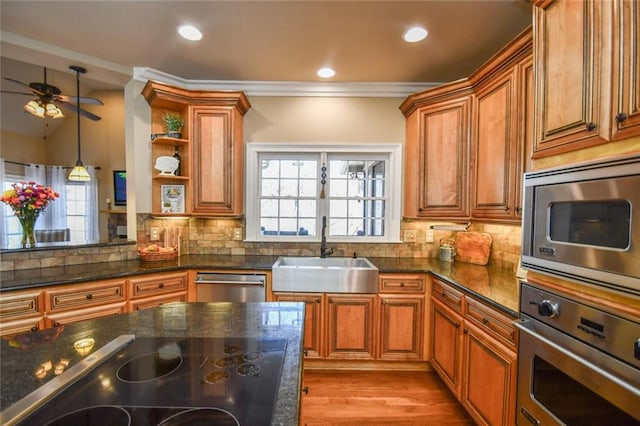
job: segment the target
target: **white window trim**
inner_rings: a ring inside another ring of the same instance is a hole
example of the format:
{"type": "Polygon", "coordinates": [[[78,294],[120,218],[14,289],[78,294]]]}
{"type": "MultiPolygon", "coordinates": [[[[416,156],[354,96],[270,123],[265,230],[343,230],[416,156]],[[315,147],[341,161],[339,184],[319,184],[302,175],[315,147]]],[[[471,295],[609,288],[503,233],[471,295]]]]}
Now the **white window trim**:
{"type": "Polygon", "coordinates": [[[281,144],[252,142],[245,145],[245,206],[246,224],[245,241],[252,242],[320,242],[321,238],[320,231],[317,236],[301,237],[280,236],[267,238],[260,235],[259,227],[257,199],[259,194],[258,183],[259,153],[321,152],[332,153],[381,153],[389,155],[389,162],[392,173],[386,177],[389,193],[395,195],[389,199],[388,212],[388,221],[385,226],[385,237],[331,237],[327,235],[327,241],[332,242],[365,243],[399,243],[402,203],[402,144],[331,144],[315,145],[281,144]]]}

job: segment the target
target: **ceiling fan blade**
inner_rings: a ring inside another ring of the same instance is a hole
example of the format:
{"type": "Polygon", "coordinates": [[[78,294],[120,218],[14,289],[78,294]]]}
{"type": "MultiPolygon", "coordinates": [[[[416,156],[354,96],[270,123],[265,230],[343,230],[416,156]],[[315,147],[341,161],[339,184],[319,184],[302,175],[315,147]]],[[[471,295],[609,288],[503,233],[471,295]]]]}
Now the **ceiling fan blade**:
{"type": "Polygon", "coordinates": [[[81,108],[79,108],[75,105],[66,102],[61,100],[58,100],[53,103],[73,112],[78,112],[85,117],[95,121],[101,120],[101,117],[98,116],[92,113],[81,108]]]}
{"type": "Polygon", "coordinates": [[[31,90],[31,88],[26,84],[22,82],[11,78],[5,77],[3,78],[5,79],[12,82],[27,88],[31,90]]]}
{"type": "Polygon", "coordinates": [[[2,90],[1,93],[13,94],[24,95],[33,97],[34,96],[33,93],[19,92],[12,91],[8,91],[2,90]]]}
{"type": "MultiPolygon", "coordinates": [[[[80,103],[84,103],[98,105],[104,105],[102,101],[98,99],[94,98],[84,97],[80,97],[80,103]]],[[[72,96],[62,95],[55,95],[55,98],[62,101],[73,104],[77,103],[76,102],[76,97],[72,96]]]]}

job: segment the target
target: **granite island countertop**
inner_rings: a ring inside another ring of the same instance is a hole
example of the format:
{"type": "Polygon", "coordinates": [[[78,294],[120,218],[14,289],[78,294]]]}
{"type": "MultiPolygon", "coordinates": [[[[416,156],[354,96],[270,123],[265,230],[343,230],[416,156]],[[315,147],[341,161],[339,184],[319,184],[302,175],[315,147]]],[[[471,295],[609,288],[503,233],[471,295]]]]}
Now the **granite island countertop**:
{"type": "MultiPolygon", "coordinates": [[[[0,279],[0,292],[54,285],[75,283],[153,273],[167,272],[191,269],[212,270],[270,270],[273,264],[280,256],[261,256],[213,255],[184,255],[173,261],[148,263],[137,260],[107,262],[2,272],[0,279]]],[[[444,262],[434,258],[395,258],[367,257],[383,273],[431,273],[455,286],[464,292],[480,299],[514,318],[518,318],[519,284],[514,272],[510,269],[457,262],[444,262]]]]}
{"type": "Polygon", "coordinates": [[[0,411],[5,409],[54,377],[53,369],[41,380],[34,374],[41,364],[51,362],[54,366],[61,359],[68,359],[70,367],[88,355],[80,355],[74,348],[74,342],[87,338],[96,339],[92,353],[120,335],[133,334],[139,337],[234,337],[286,339],[287,343],[281,378],[277,395],[272,424],[292,426],[298,424],[302,362],[302,320],[304,316],[304,303],[199,303],[171,303],[155,308],[92,320],[88,320],[0,340],[0,411]]]}

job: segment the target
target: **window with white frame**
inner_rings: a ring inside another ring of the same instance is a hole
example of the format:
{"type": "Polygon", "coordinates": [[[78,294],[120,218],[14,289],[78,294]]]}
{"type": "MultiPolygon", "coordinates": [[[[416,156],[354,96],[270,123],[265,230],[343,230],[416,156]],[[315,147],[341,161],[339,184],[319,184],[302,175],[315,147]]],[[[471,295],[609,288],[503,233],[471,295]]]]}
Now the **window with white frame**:
{"type": "Polygon", "coordinates": [[[326,237],[333,241],[368,242],[394,242],[399,240],[401,198],[400,177],[401,145],[365,145],[297,146],[249,143],[247,147],[247,181],[246,202],[247,240],[264,241],[319,241],[321,237],[322,218],[327,217],[326,237]]]}
{"type": "MultiPolygon", "coordinates": [[[[65,186],[66,196],[66,216],[67,224],[70,229],[70,240],[73,242],[85,242],[87,239],[87,215],[86,211],[87,199],[87,186],[82,182],[75,182],[67,181],[65,186]]],[[[9,205],[2,203],[1,207],[5,209],[5,224],[6,236],[8,247],[19,247],[22,236],[22,228],[17,218],[9,205]]],[[[12,188],[12,184],[27,180],[24,176],[10,175],[5,175],[2,190],[5,191],[12,188]]]]}

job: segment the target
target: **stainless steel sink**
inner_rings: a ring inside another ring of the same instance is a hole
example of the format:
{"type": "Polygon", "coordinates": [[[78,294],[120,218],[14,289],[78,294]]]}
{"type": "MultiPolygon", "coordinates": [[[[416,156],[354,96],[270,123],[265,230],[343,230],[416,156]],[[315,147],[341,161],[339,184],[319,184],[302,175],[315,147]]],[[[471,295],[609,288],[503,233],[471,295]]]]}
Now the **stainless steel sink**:
{"type": "Polygon", "coordinates": [[[364,293],[377,293],[378,269],[367,258],[335,257],[322,258],[318,257],[308,257],[282,256],[272,265],[272,291],[300,292],[364,293]]]}

